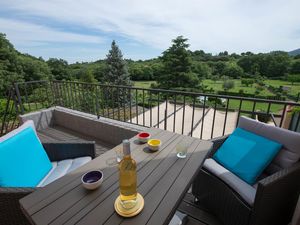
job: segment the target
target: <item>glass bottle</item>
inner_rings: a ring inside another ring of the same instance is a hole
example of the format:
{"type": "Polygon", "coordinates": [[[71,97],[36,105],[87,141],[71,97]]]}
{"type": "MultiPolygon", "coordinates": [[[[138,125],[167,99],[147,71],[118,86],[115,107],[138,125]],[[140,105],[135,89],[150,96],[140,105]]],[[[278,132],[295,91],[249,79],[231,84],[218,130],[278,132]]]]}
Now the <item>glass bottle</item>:
{"type": "Polygon", "coordinates": [[[132,208],[136,205],[137,193],[137,181],[136,166],[136,162],[131,157],[130,144],[129,140],[124,140],[123,143],[123,150],[124,156],[120,163],[119,164],[119,179],[120,197],[122,206],[126,209],[128,209],[132,208]]]}

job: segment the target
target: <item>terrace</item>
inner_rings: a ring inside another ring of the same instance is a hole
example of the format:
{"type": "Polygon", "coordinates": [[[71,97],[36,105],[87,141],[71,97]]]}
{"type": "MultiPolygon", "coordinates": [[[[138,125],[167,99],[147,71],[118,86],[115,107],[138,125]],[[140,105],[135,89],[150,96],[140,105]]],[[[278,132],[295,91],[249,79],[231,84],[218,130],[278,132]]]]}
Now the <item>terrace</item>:
{"type": "MultiPolygon", "coordinates": [[[[240,116],[246,116],[267,123],[275,127],[280,127],[298,132],[300,128],[300,120],[299,111],[295,110],[300,104],[295,102],[281,101],[274,99],[257,99],[232,96],[164,90],[138,88],[123,86],[119,86],[60,81],[34,81],[15,84],[8,94],[4,113],[1,118],[0,128],[2,136],[28,120],[33,120],[41,142],[75,142],[96,141],[96,156],[100,157],[119,144],[125,139],[133,137],[138,133],[151,127],[203,140],[214,140],[232,133],[237,126],[240,116]]],[[[177,209],[188,215],[187,224],[212,225],[223,224],[219,217],[204,207],[199,207],[190,189],[185,195],[177,209]]],[[[292,181],[296,184],[299,181],[299,177],[292,181]]],[[[288,212],[291,218],[292,212],[288,212]]]]}

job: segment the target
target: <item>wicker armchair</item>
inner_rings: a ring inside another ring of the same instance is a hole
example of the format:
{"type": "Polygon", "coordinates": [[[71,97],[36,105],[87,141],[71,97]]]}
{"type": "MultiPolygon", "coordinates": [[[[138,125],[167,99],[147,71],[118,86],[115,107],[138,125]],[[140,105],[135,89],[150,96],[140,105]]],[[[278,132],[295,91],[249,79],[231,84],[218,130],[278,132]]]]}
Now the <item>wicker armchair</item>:
{"type": "MultiPolygon", "coordinates": [[[[226,225],[287,225],[291,220],[300,190],[300,162],[298,162],[291,167],[275,173],[259,181],[258,184],[253,206],[250,205],[242,199],[240,195],[219,178],[203,168],[201,169],[192,186],[192,192],[195,197],[195,202],[201,207],[203,207],[213,213],[226,225]]],[[[207,157],[210,158],[222,144],[226,140],[227,136],[210,140],[214,143],[213,148],[207,157]]]]}
{"type": "MultiPolygon", "coordinates": [[[[19,199],[20,199],[38,189],[39,188],[21,188],[23,187],[15,188],[0,188],[0,224],[11,225],[26,225],[30,224],[22,212],[19,203],[19,199]]],[[[86,156],[90,156],[91,158],[95,158],[95,142],[66,143],[60,142],[62,143],[43,143],[44,148],[46,151],[50,161],[59,161],[61,160],[86,156]]]]}

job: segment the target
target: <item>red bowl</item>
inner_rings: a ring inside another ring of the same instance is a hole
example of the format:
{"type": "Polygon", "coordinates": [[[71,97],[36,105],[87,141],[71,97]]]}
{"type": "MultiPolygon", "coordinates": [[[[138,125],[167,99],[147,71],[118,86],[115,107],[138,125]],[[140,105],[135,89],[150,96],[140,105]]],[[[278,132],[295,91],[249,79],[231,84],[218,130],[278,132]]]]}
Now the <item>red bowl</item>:
{"type": "Polygon", "coordinates": [[[145,132],[142,132],[138,134],[138,138],[140,142],[145,143],[148,141],[151,135],[149,133],[145,132]]]}
{"type": "Polygon", "coordinates": [[[145,138],[150,137],[150,134],[146,132],[141,132],[143,133],[139,133],[138,136],[141,138],[145,138]]]}

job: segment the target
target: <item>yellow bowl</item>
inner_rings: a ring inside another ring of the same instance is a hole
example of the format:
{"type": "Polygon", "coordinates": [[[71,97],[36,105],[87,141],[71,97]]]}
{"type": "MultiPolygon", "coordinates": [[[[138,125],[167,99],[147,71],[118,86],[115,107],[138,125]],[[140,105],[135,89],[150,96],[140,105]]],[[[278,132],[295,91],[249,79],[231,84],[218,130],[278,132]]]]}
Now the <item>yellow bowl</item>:
{"type": "Polygon", "coordinates": [[[151,139],[147,142],[148,144],[148,148],[149,146],[150,150],[154,151],[158,151],[160,147],[161,143],[162,142],[158,139],[151,139]]]}

